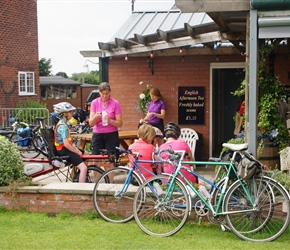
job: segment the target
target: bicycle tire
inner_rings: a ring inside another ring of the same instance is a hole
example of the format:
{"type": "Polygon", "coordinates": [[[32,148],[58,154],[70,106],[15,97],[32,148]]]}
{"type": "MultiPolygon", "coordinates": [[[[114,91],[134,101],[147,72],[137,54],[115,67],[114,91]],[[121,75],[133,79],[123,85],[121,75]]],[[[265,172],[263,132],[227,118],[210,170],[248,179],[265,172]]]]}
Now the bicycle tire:
{"type": "Polygon", "coordinates": [[[163,237],[170,236],[178,232],[186,222],[191,210],[191,202],[188,191],[184,184],[178,179],[175,180],[173,192],[168,191],[170,175],[163,174],[161,175],[155,176],[145,181],[138,189],[135,196],[133,207],[135,220],[142,231],[149,235],[163,237]],[[154,190],[152,183],[157,183],[162,187],[159,194],[154,190]],[[165,194],[168,193],[168,196],[165,194]]]}
{"type": "Polygon", "coordinates": [[[135,192],[142,182],[141,178],[135,172],[131,172],[131,176],[130,183],[127,190],[125,184],[126,179],[130,174],[130,169],[126,167],[120,167],[122,166],[110,169],[103,174],[96,183],[93,192],[93,201],[96,211],[100,216],[100,217],[106,221],[116,223],[124,223],[129,221],[134,218],[133,209],[133,203],[135,192]],[[125,189],[123,193],[121,193],[123,188],[125,189]]]}
{"type": "Polygon", "coordinates": [[[288,227],[290,220],[290,210],[289,195],[283,186],[275,180],[265,176],[256,176],[251,181],[247,181],[246,187],[253,201],[255,201],[256,209],[253,208],[240,182],[236,181],[229,189],[225,197],[223,209],[224,212],[236,212],[238,213],[228,214],[224,217],[226,217],[227,224],[237,236],[244,240],[255,242],[267,242],[275,240],[283,234],[288,227]],[[233,197],[238,197],[240,202],[233,206],[233,197]]]}
{"type": "MultiPolygon", "coordinates": [[[[105,171],[101,168],[96,166],[97,165],[89,165],[86,177],[86,183],[96,183],[99,178],[103,175],[105,171]]],[[[75,175],[73,179],[74,182],[78,182],[80,173],[80,171],[78,170],[75,175]]]]}
{"type": "MultiPolygon", "coordinates": [[[[18,148],[20,152],[21,157],[24,158],[36,158],[42,153],[36,148],[39,147],[40,149],[40,142],[37,141],[30,138],[27,146],[22,146],[18,145],[18,148]]],[[[17,141],[16,143],[18,144],[17,141]]]]}

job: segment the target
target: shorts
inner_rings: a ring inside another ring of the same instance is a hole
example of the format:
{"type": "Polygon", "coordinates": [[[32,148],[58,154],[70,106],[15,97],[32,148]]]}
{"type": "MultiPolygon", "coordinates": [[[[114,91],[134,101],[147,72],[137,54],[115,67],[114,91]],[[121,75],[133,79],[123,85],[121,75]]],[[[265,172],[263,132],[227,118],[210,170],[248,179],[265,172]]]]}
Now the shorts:
{"type": "Polygon", "coordinates": [[[119,147],[120,143],[118,131],[114,131],[116,132],[106,133],[93,133],[91,146],[92,152],[93,155],[97,155],[100,154],[100,150],[105,149],[109,151],[110,152],[115,152],[118,157],[118,150],[116,150],[116,147],[119,147]]]}
{"type": "MultiPolygon", "coordinates": [[[[57,151],[57,155],[60,156],[69,156],[69,158],[65,160],[71,163],[76,166],[77,166],[83,162],[82,158],[77,154],[73,152],[70,151],[64,147],[61,149],[63,150],[57,151]]],[[[82,149],[81,151],[83,152],[82,149]]]]}

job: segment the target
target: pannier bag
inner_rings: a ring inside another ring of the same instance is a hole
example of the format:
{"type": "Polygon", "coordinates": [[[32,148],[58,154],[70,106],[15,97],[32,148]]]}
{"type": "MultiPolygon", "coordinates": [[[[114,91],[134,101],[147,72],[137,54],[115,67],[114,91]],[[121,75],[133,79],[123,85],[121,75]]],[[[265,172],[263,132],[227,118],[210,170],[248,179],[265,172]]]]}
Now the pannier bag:
{"type": "Polygon", "coordinates": [[[73,116],[73,118],[77,119],[80,123],[86,120],[86,114],[85,112],[82,108],[78,107],[74,113],[73,116]]]}
{"type": "Polygon", "coordinates": [[[17,131],[17,135],[19,142],[16,143],[20,146],[27,146],[29,144],[30,132],[30,128],[28,127],[24,128],[18,128],[17,131]]]}
{"type": "Polygon", "coordinates": [[[251,178],[252,176],[260,174],[262,171],[263,166],[258,162],[256,160],[250,159],[245,156],[243,156],[241,160],[238,162],[237,167],[237,172],[240,178],[247,180],[251,178]]]}

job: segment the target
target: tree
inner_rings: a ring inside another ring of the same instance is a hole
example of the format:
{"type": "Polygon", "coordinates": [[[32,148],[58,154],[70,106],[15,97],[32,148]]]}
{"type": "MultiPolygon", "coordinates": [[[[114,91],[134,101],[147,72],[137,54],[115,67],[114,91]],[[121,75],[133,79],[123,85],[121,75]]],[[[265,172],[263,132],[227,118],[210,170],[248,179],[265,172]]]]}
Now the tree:
{"type": "Polygon", "coordinates": [[[66,78],[68,78],[67,74],[64,72],[59,72],[55,75],[58,76],[60,76],[66,78]]]}
{"type": "Polygon", "coordinates": [[[51,76],[51,70],[52,66],[51,63],[51,59],[41,58],[39,61],[39,76],[51,76]]]}
{"type": "Polygon", "coordinates": [[[93,84],[98,85],[99,83],[99,72],[97,71],[91,71],[88,73],[73,73],[71,78],[69,79],[83,83],[93,84]]]}

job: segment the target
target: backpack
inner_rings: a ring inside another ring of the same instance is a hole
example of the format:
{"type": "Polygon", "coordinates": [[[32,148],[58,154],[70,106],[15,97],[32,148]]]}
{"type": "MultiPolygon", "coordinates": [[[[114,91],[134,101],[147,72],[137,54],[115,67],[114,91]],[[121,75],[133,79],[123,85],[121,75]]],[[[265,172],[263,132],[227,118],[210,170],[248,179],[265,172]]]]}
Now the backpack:
{"type": "Polygon", "coordinates": [[[86,120],[86,114],[85,112],[82,108],[78,107],[74,113],[73,116],[73,118],[77,119],[80,123],[86,120]]]}

